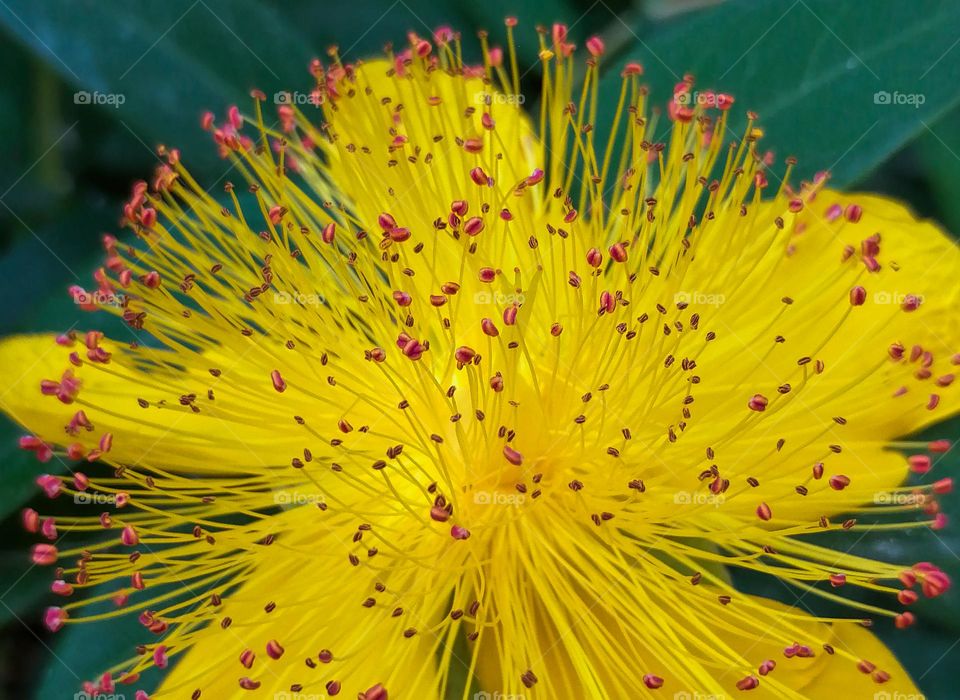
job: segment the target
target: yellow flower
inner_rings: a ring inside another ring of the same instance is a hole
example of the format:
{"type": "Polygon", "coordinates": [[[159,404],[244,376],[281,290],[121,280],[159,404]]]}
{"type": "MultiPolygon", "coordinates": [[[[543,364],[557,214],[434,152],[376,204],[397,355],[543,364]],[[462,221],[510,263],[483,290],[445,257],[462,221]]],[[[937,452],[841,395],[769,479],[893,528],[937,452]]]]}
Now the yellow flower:
{"type": "Polygon", "coordinates": [[[484,66],[464,66],[458,37],[445,30],[381,62],[313,64],[316,88],[309,96],[277,95],[279,121],[264,116],[258,92],[252,116],[232,108],[222,125],[203,119],[233,169],[224,205],[194,181],[171,149],[151,184],[137,184],[123,216],[139,240],[132,245],[109,238],[96,290],[71,290],[80,305],[121,315],[132,333],[110,340],[98,331],[6,339],[0,346],[7,412],[31,432],[21,443],[45,461],[55,455],[90,460],[90,474],[39,477],[48,495],[69,497],[103,515],[58,518],[27,510],[23,523],[48,540],[32,550],[35,563],[59,565],[53,590],[66,598],[44,616],[49,628],[133,614],[144,624],[142,645],[87,688],[106,692],[152,668],[172,666],[151,698],[301,697],[438,698],[599,698],[737,696],[780,698],[873,698],[876,691],[917,692],[910,678],[862,622],[910,626],[909,603],[947,590],[948,578],[931,563],[873,561],[825,547],[820,533],[840,532],[852,546],[865,531],[943,525],[934,500],[951,482],[901,487],[909,468],[922,473],[944,445],[896,441],[957,411],[959,250],[936,228],[882,197],[832,192],[825,174],[797,188],[769,185],[754,117],[741,140],[728,140],[729,96],[694,92],[687,78],[663,111],[651,106],[636,64],[627,65],[617,105],[598,104],[597,76],[604,45],[592,38],[582,88],[575,81],[575,53],[561,25],[540,39],[544,76],[537,127],[525,117],[512,35],[505,54],[483,42],[484,66]],[[774,576],[802,600],[795,608],[739,592],[724,574],[727,566],[774,576]],[[847,603],[849,616],[823,619],[804,610],[807,597],[847,603]],[[612,109],[615,137],[597,143],[591,124],[612,109]],[[881,608],[844,595],[852,586],[885,596],[881,608]]]}

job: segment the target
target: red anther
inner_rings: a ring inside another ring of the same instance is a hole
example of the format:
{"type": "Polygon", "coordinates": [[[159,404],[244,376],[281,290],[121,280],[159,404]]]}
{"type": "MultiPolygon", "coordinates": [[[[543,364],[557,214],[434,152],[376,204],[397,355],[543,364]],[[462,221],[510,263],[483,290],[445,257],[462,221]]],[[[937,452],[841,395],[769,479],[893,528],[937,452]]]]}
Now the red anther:
{"type": "Polygon", "coordinates": [[[751,690],[757,688],[759,685],[759,679],[754,676],[750,675],[743,678],[736,682],[736,687],[740,690],[751,690]]]}
{"type": "Polygon", "coordinates": [[[385,361],[386,357],[386,353],[382,348],[378,347],[373,347],[369,352],[370,359],[371,359],[379,363],[385,361]]]}
{"type": "Polygon", "coordinates": [[[467,219],[464,225],[463,229],[466,234],[470,236],[475,236],[484,230],[484,223],[482,217],[472,217],[467,219]]]}
{"type": "Polygon", "coordinates": [[[587,252],[586,257],[587,263],[591,266],[595,268],[599,267],[602,262],[602,253],[596,248],[592,248],[587,252]]]}
{"type": "Polygon", "coordinates": [[[394,291],[392,294],[393,298],[399,307],[405,307],[409,306],[412,302],[412,297],[405,292],[399,291],[394,291]]]}
{"type": "MultiPolygon", "coordinates": [[[[625,246],[621,243],[617,243],[609,247],[608,251],[611,257],[615,262],[622,263],[627,260],[627,252],[625,246]]],[[[588,262],[589,260],[589,252],[588,254],[588,262]]]]}
{"type": "Polygon", "coordinates": [[[933,485],[933,491],[938,494],[942,495],[949,494],[952,490],[953,480],[952,482],[952,477],[947,477],[936,481],[933,485]]]}
{"type": "Polygon", "coordinates": [[[873,672],[876,668],[875,664],[866,660],[860,660],[857,665],[858,670],[865,674],[869,674],[873,672]]]}
{"type": "Polygon", "coordinates": [[[939,404],[940,400],[940,396],[937,394],[931,394],[926,405],[926,410],[934,410],[939,404]]]}
{"type": "Polygon", "coordinates": [[[416,47],[416,53],[420,58],[424,58],[430,54],[432,50],[432,46],[428,40],[422,39],[417,42],[416,47]]]}
{"type": "Polygon", "coordinates": [[[269,657],[275,660],[281,658],[284,653],[284,650],[277,640],[273,639],[266,644],[266,652],[269,657]]]}
{"type": "Polygon", "coordinates": [[[921,585],[921,590],[926,597],[930,598],[934,598],[939,596],[946,592],[951,586],[951,580],[944,572],[937,570],[924,573],[921,585]]]}
{"type": "Polygon", "coordinates": [[[443,295],[430,295],[429,300],[432,306],[437,307],[441,307],[447,303],[447,297],[443,295]]]}
{"type": "Polygon", "coordinates": [[[609,291],[603,291],[600,296],[600,310],[609,314],[614,312],[616,308],[616,299],[609,291]]]}
{"type": "Polygon", "coordinates": [[[935,513],[934,519],[930,526],[933,530],[937,531],[945,529],[948,525],[949,521],[947,515],[941,512],[935,513]]]}
{"type": "Polygon", "coordinates": [[[339,694],[341,690],[341,682],[333,680],[326,683],[325,688],[328,694],[332,696],[335,696],[339,694]]]}
{"type": "Polygon", "coordinates": [[[336,226],[335,222],[330,222],[323,227],[321,237],[324,243],[328,244],[332,244],[334,241],[336,230],[336,226]]]}
{"type": "Polygon", "coordinates": [[[748,407],[752,410],[758,412],[764,412],[768,404],[768,399],[761,394],[755,394],[748,402],[748,407]]]}
{"type": "Polygon", "coordinates": [[[147,207],[142,209],[140,216],[140,223],[146,228],[152,228],[157,219],[157,214],[155,209],[147,207]]]}
{"type": "Polygon", "coordinates": [[[441,522],[445,522],[450,518],[450,513],[443,507],[438,505],[434,505],[430,511],[430,516],[434,521],[441,522]]]}
{"type": "Polygon", "coordinates": [[[131,577],[131,586],[137,590],[141,590],[145,589],[145,585],[142,574],[140,571],[134,573],[131,577]]]}
{"type": "Polygon", "coordinates": [[[58,554],[58,550],[54,545],[46,544],[34,544],[31,550],[31,559],[34,564],[44,566],[51,565],[57,562],[58,554]]]}
{"type": "Polygon", "coordinates": [[[135,691],[134,700],[150,700],[149,695],[143,689],[135,691]]]}
{"type": "Polygon", "coordinates": [[[508,444],[503,446],[503,454],[507,461],[515,466],[519,466],[522,464],[523,460],[522,454],[508,444]]]}
{"type": "Polygon", "coordinates": [[[453,539],[460,540],[467,540],[470,536],[470,532],[465,528],[459,525],[453,525],[451,528],[451,535],[453,539]]]}
{"type": "Polygon", "coordinates": [[[788,210],[793,213],[799,213],[803,208],[803,201],[797,198],[793,198],[788,203],[788,210]]]}
{"type": "Polygon", "coordinates": [[[499,215],[501,220],[508,221],[512,221],[514,217],[510,210],[504,207],[501,210],[499,215]]]}
{"type": "Polygon", "coordinates": [[[99,515],[99,521],[101,525],[104,529],[108,529],[112,527],[112,519],[109,513],[104,512],[99,515]]]}
{"type": "Polygon", "coordinates": [[[202,114],[201,119],[201,126],[203,130],[207,131],[211,129],[214,123],[215,119],[215,115],[211,111],[207,111],[202,114]]]}
{"type": "Polygon", "coordinates": [[[285,212],[283,208],[279,205],[275,205],[269,209],[268,214],[269,219],[271,223],[275,225],[279,224],[285,212]]]}
{"type": "Polygon", "coordinates": [[[481,322],[481,326],[483,333],[491,337],[495,337],[499,335],[499,331],[493,321],[489,318],[484,318],[481,322]]]}
{"type": "Polygon", "coordinates": [[[54,518],[46,518],[43,522],[41,528],[41,533],[48,539],[54,541],[58,538],[57,532],[56,523],[54,518]]]}
{"type": "Polygon", "coordinates": [[[541,168],[536,168],[525,180],[525,184],[528,186],[532,186],[537,184],[544,179],[544,172],[541,168]]]}
{"type": "Polygon", "coordinates": [[[847,220],[852,223],[856,223],[860,221],[863,211],[861,206],[856,204],[848,204],[844,210],[844,215],[847,220]]]}
{"type": "Polygon", "coordinates": [[[823,463],[816,463],[812,469],[814,478],[818,480],[822,478],[824,471],[824,467],[823,463]]]}
{"type": "Polygon", "coordinates": [[[482,139],[478,138],[468,138],[464,140],[464,148],[467,152],[476,154],[482,152],[483,148],[483,143],[482,139]]]}
{"type": "Polygon", "coordinates": [[[481,167],[477,166],[470,170],[469,175],[474,183],[479,186],[493,186],[493,180],[487,176],[487,175],[481,167]]]}
{"type": "Polygon", "coordinates": [[[489,382],[491,387],[494,391],[499,393],[503,390],[504,386],[502,375],[498,373],[492,377],[489,382]]]}
{"type": "Polygon", "coordinates": [[[598,36],[592,36],[586,42],[586,47],[588,51],[593,57],[598,58],[604,54],[605,50],[605,45],[602,39],[598,36]]]}
{"type": "Polygon", "coordinates": [[[756,513],[759,518],[764,521],[769,521],[772,517],[772,512],[768,504],[762,502],[758,505],[756,509],[756,513]]]}
{"type": "Polygon", "coordinates": [[[468,202],[464,200],[456,200],[451,203],[451,212],[462,218],[466,215],[469,207],[468,202]]]}
{"type": "Polygon", "coordinates": [[[880,240],[879,236],[876,234],[861,241],[861,254],[865,257],[875,257],[879,254],[880,250],[879,244],[880,240]]]}
{"type": "Polygon", "coordinates": [[[733,105],[735,101],[734,97],[728,94],[720,93],[716,97],[716,107],[721,110],[725,111],[730,109],[733,105]]]}
{"type": "Polygon", "coordinates": [[[66,619],[68,619],[68,613],[60,607],[48,607],[44,612],[43,620],[46,628],[52,632],[57,632],[62,628],[66,619]]]}
{"type": "Polygon", "coordinates": [[[915,345],[911,347],[910,362],[916,362],[923,354],[923,347],[919,345],[915,345]]]}
{"type": "Polygon", "coordinates": [[[935,380],[935,385],[942,387],[950,386],[953,382],[955,378],[954,374],[946,374],[939,377],[935,380]]]}
{"type": "Polygon", "coordinates": [[[889,673],[882,670],[877,670],[872,676],[873,680],[878,684],[883,684],[889,681],[891,677],[889,673]]]}
{"type": "Polygon", "coordinates": [[[228,120],[231,126],[236,130],[241,129],[243,124],[243,118],[237,106],[233,105],[228,108],[228,120]]]}
{"type": "Polygon", "coordinates": [[[921,304],[921,299],[913,294],[907,294],[902,302],[901,307],[904,311],[911,312],[916,310],[921,304]]]}
{"type": "Polygon", "coordinates": [[[552,35],[553,45],[558,46],[564,44],[566,40],[568,32],[568,28],[565,24],[559,23],[554,23],[552,27],[552,35]]]}
{"type": "Polygon", "coordinates": [[[834,574],[829,577],[830,582],[833,587],[839,587],[843,586],[846,582],[846,576],[843,574],[834,574]]]}
{"type": "Polygon", "coordinates": [[[388,233],[397,226],[396,222],[393,216],[385,212],[378,215],[378,224],[384,232],[388,233]]]}
{"type": "Polygon", "coordinates": [[[644,684],[647,688],[652,689],[659,689],[664,683],[664,679],[660,677],[653,674],[645,674],[642,678],[644,684]]]}
{"type": "Polygon", "coordinates": [[[900,343],[892,343],[888,349],[888,353],[891,358],[895,360],[899,360],[903,358],[905,350],[904,346],[900,343]]]}
{"type": "Polygon", "coordinates": [[[948,452],[951,448],[952,443],[948,440],[942,439],[940,440],[932,441],[927,446],[928,451],[939,454],[948,452]]]}
{"type": "Polygon", "coordinates": [[[281,393],[285,391],[287,387],[286,383],[282,377],[279,370],[274,369],[271,373],[271,379],[273,386],[276,391],[281,393]]]}
{"type": "Polygon", "coordinates": [[[168,657],[166,653],[166,646],[160,645],[154,649],[153,657],[154,663],[157,668],[163,669],[167,667],[168,663],[168,657]]]}
{"type": "Polygon", "coordinates": [[[35,482],[44,492],[48,498],[55,498],[61,493],[62,483],[58,477],[48,474],[44,474],[37,477],[35,482]]]}
{"type": "Polygon", "coordinates": [[[850,259],[854,254],[855,250],[852,245],[846,245],[843,249],[841,256],[841,262],[844,262],[850,259]]]}
{"type": "Polygon", "coordinates": [[[898,601],[903,605],[910,605],[915,602],[918,598],[917,593],[911,590],[907,589],[903,589],[898,592],[897,597],[898,601]]]}
{"type": "Polygon", "coordinates": [[[860,306],[864,304],[866,299],[866,289],[859,285],[852,288],[849,293],[850,303],[853,306],[860,306]]]}
{"type": "Polygon", "coordinates": [[[343,433],[348,433],[352,432],[353,428],[351,424],[345,419],[339,419],[338,422],[338,429],[343,433]]]}
{"type": "Polygon", "coordinates": [[[129,502],[130,498],[128,493],[124,492],[118,492],[114,498],[115,504],[117,508],[122,508],[129,502]]]}
{"type": "Polygon", "coordinates": [[[554,323],[551,327],[550,332],[552,336],[557,337],[561,334],[563,329],[562,325],[558,323],[554,323]]]}
{"type": "Polygon", "coordinates": [[[768,659],[761,663],[760,667],[758,668],[758,672],[761,676],[765,676],[775,669],[776,665],[775,661],[771,659],[768,659]]]}
{"type": "Polygon", "coordinates": [[[388,696],[387,691],[382,684],[378,683],[370,688],[365,692],[358,696],[358,700],[388,700],[388,696]]]}
{"type": "Polygon", "coordinates": [[[930,457],[926,455],[912,455],[908,457],[908,461],[911,471],[918,474],[925,474],[930,471],[932,465],[930,457]]]}
{"type": "Polygon", "coordinates": [[[913,571],[909,570],[903,570],[898,576],[899,579],[904,586],[909,589],[916,585],[917,581],[917,576],[913,571]]]}
{"type": "Polygon", "coordinates": [[[51,583],[51,591],[55,594],[66,597],[72,596],[74,589],[72,585],[61,579],[57,579],[51,583]]]}
{"type": "Polygon", "coordinates": [[[478,277],[481,282],[490,283],[496,278],[496,272],[493,268],[485,267],[479,270],[478,277]]]}
{"type": "Polygon", "coordinates": [[[141,277],[141,282],[147,287],[151,289],[155,289],[159,287],[161,283],[160,273],[154,270],[141,277]]]}
{"type": "Polygon", "coordinates": [[[101,453],[109,452],[112,446],[113,438],[112,433],[105,433],[101,438],[99,442],[99,449],[101,453]]]}
{"type": "Polygon", "coordinates": [[[578,210],[571,208],[564,217],[564,223],[572,223],[577,219],[578,215],[578,210]]]}
{"type": "Polygon", "coordinates": [[[502,316],[504,324],[510,326],[515,325],[517,317],[518,311],[518,307],[515,303],[505,309],[502,316]]]}
{"type": "Polygon", "coordinates": [[[409,239],[411,235],[409,229],[402,227],[397,227],[390,230],[388,233],[389,238],[395,242],[403,242],[409,239]]]}
{"type": "Polygon", "coordinates": [[[126,546],[136,546],[139,542],[139,538],[134,528],[128,525],[124,527],[121,533],[121,542],[126,546]]]}
{"type": "Polygon", "coordinates": [[[477,353],[471,348],[467,346],[460,346],[455,351],[454,355],[457,362],[463,365],[469,364],[473,360],[477,353]]]}
{"type": "Polygon", "coordinates": [[[249,648],[244,650],[241,654],[239,658],[240,663],[246,668],[249,669],[251,668],[254,662],[255,658],[255,652],[249,648]]]}
{"type": "Polygon", "coordinates": [[[255,690],[260,687],[261,683],[258,681],[253,680],[247,677],[241,677],[238,681],[240,687],[245,690],[255,690]]]}
{"type": "Polygon", "coordinates": [[[36,510],[30,508],[26,508],[21,511],[21,523],[26,531],[32,533],[36,533],[39,531],[40,523],[40,517],[36,510]]]}
{"type": "Polygon", "coordinates": [[[835,490],[840,491],[846,488],[850,483],[850,478],[844,475],[835,475],[829,478],[829,483],[830,487],[835,490]]]}
{"type": "Polygon", "coordinates": [[[628,62],[621,73],[622,77],[634,76],[638,76],[643,74],[643,68],[640,63],[632,62],[628,62]]]}

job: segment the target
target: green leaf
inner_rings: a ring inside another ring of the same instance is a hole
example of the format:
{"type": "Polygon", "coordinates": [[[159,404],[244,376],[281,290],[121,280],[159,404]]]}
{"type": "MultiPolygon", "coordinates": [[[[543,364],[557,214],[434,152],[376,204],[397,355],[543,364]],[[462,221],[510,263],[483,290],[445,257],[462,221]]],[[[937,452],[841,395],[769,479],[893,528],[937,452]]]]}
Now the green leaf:
{"type": "MultiPolygon", "coordinates": [[[[960,50],[953,49],[960,16],[960,5],[950,0],[922,0],[908,4],[895,0],[875,0],[867,8],[857,3],[837,3],[832,0],[765,1],[739,0],[679,20],[663,32],[647,35],[614,61],[618,67],[628,59],[643,62],[654,102],[664,107],[672,95],[672,87],[688,71],[696,76],[695,90],[715,89],[735,95],[730,138],[740,138],[747,109],[757,112],[767,136],[763,142],[781,158],[792,154],[800,159],[798,173],[805,178],[820,170],[831,170],[834,184],[845,185],[857,180],[917,135],[960,100],[960,90],[954,77],[960,73],[960,50]]],[[[620,76],[613,70],[601,82],[601,104],[614,104],[619,90],[620,76]]],[[[604,134],[610,125],[599,124],[597,129],[604,134]]]]}
{"type": "Polygon", "coordinates": [[[227,0],[173,0],[162,3],[132,3],[115,0],[49,0],[40,4],[29,0],[11,0],[0,7],[0,25],[42,57],[77,89],[100,95],[99,104],[76,104],[78,119],[96,109],[111,113],[149,149],[158,141],[190,148],[191,164],[216,167],[215,151],[199,127],[199,117],[206,108],[222,114],[228,104],[236,102],[248,108],[250,88],[258,87],[270,96],[277,90],[309,85],[311,79],[305,70],[314,51],[278,12],[259,2],[232,3],[227,0]]]}

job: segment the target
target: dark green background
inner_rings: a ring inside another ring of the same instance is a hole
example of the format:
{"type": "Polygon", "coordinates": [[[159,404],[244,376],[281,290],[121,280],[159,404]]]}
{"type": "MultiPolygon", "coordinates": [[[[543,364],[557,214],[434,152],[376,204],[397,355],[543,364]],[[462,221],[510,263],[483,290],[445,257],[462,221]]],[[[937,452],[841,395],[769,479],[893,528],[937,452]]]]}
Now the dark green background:
{"type": "MultiPolygon", "coordinates": [[[[534,24],[565,20],[577,44],[597,32],[607,39],[605,94],[615,100],[620,66],[629,59],[642,61],[657,102],[664,103],[682,74],[693,71],[700,85],[735,94],[735,113],[757,110],[780,163],[787,154],[799,157],[802,176],[830,168],[837,184],[892,193],[955,232],[960,230],[960,119],[960,4],[952,0],[795,0],[758,0],[728,3],[612,0],[491,0],[463,3],[416,0],[353,0],[349,2],[226,0],[1,0],[0,5],[0,130],[0,334],[37,330],[62,330],[86,321],[65,293],[70,283],[86,284],[100,256],[99,235],[116,230],[119,210],[133,180],[147,176],[157,161],[153,148],[159,143],[181,147],[199,182],[212,187],[230,175],[198,124],[200,112],[247,100],[250,88],[299,90],[309,87],[308,61],[336,42],[348,61],[377,53],[386,41],[404,42],[407,28],[426,36],[443,22],[461,30],[469,45],[476,29],[491,29],[494,44],[502,40],[502,17],[519,16],[520,53],[528,105],[534,108],[539,75],[534,24]],[[120,108],[74,104],[77,89],[124,95],[120,108]],[[923,106],[875,104],[877,91],[923,95],[923,106]]],[[[138,642],[136,624],[74,626],[54,638],[39,625],[39,612],[49,600],[49,573],[28,568],[29,539],[20,533],[17,510],[36,498],[32,480],[41,468],[14,445],[19,431],[4,421],[0,428],[2,544],[0,548],[0,698],[72,698],[81,678],[87,678],[138,642]]],[[[955,593],[920,605],[920,624],[902,633],[880,624],[876,631],[888,641],[930,698],[956,697],[955,664],[960,655],[960,597],[955,593]]],[[[835,546],[888,559],[936,561],[960,580],[960,537],[952,530],[837,539],[835,546]]],[[[740,584],[791,601],[796,597],[776,582],[743,579],[740,584]]],[[[955,452],[940,458],[931,478],[949,475],[960,463],[955,452]]],[[[957,438],[957,421],[930,432],[930,436],[957,438]]],[[[946,511],[960,517],[960,498],[948,496],[946,511]]]]}

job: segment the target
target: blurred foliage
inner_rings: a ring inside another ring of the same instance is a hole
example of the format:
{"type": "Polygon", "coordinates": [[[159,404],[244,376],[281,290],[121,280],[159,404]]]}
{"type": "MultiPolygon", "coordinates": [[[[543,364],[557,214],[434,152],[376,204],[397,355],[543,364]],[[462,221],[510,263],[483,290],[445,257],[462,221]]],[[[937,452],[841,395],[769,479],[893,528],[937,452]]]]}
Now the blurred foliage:
{"type": "MultiPolygon", "coordinates": [[[[868,5],[817,0],[651,0],[647,2],[572,0],[489,0],[483,3],[439,3],[428,0],[360,0],[340,5],[304,0],[171,0],[161,3],[133,3],[110,0],[6,0],[0,4],[0,60],[5,78],[0,90],[0,156],[5,164],[0,176],[0,333],[82,327],[85,320],[65,294],[68,284],[88,280],[100,256],[99,235],[116,229],[119,207],[133,180],[145,176],[156,162],[155,144],[181,147],[199,180],[213,186],[228,174],[197,121],[205,108],[222,113],[229,103],[245,104],[254,86],[269,94],[309,86],[307,63],[335,43],[348,61],[374,55],[388,42],[404,43],[407,29],[426,36],[443,23],[463,31],[473,60],[478,56],[472,33],[488,29],[492,44],[503,42],[502,19],[509,14],[521,19],[517,35],[525,86],[535,94],[540,73],[536,24],[565,20],[578,43],[599,32],[609,46],[602,88],[607,100],[617,98],[619,69],[627,59],[643,62],[654,102],[663,106],[684,73],[694,72],[698,89],[715,89],[736,95],[731,130],[739,136],[747,109],[755,109],[780,162],[788,154],[800,157],[800,174],[830,168],[837,183],[869,187],[906,200],[920,212],[960,231],[960,112],[952,111],[960,98],[960,48],[954,49],[960,6],[951,0],[876,0],[868,5]],[[123,104],[94,106],[75,103],[76,91],[123,95],[123,104]],[[876,103],[874,95],[880,93],[924,96],[922,105],[876,103]]],[[[14,445],[18,430],[4,421],[0,434],[5,488],[0,503],[6,540],[0,558],[0,624],[5,625],[0,666],[0,697],[59,698],[136,643],[137,622],[70,627],[54,640],[37,623],[50,572],[27,568],[28,539],[20,533],[17,510],[36,494],[31,481],[41,468],[14,445]]],[[[953,649],[960,630],[960,599],[955,595],[922,604],[921,625],[901,633],[879,624],[876,631],[889,642],[930,698],[955,695],[951,664],[936,661],[953,649]]],[[[960,537],[954,529],[936,533],[917,530],[871,535],[858,542],[853,551],[889,560],[935,560],[960,579],[960,537]]],[[[741,586],[794,602],[780,582],[735,577],[741,586]]],[[[956,451],[939,459],[934,474],[938,478],[960,467],[956,451]]],[[[929,434],[956,438],[960,427],[956,420],[929,434]]],[[[960,515],[960,496],[952,495],[944,504],[947,513],[960,515]]]]}

